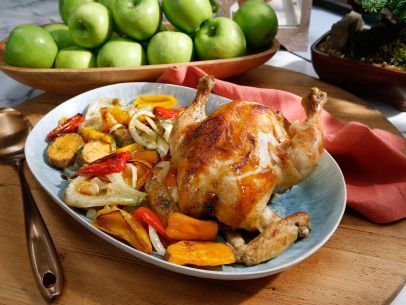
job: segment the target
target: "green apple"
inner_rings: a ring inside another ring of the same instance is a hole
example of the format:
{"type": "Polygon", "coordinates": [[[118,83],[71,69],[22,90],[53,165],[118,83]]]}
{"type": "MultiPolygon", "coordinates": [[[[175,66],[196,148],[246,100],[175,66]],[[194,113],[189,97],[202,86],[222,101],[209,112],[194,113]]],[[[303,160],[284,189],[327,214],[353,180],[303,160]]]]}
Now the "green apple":
{"type": "Polygon", "coordinates": [[[97,2],[101,3],[103,5],[111,11],[112,11],[112,10],[115,0],[97,0],[97,2]]]}
{"type": "Polygon", "coordinates": [[[221,59],[241,56],[245,54],[246,50],[246,42],[243,31],[241,29],[233,20],[223,17],[218,17],[213,19],[208,20],[197,32],[194,39],[196,51],[199,58],[203,60],[214,59],[221,59]]]}
{"type": "Polygon", "coordinates": [[[278,27],[278,20],[273,8],[262,0],[249,0],[240,6],[233,18],[236,23],[240,26],[244,33],[246,38],[248,47],[253,50],[257,50],[269,46],[277,33],[278,27]]]}
{"type": "Polygon", "coordinates": [[[84,3],[92,2],[95,0],[59,0],[59,13],[61,17],[61,18],[65,24],[68,24],[68,21],[71,14],[75,8],[84,3]]]}
{"type": "Polygon", "coordinates": [[[72,39],[67,25],[63,24],[53,23],[55,24],[49,24],[43,27],[46,30],[51,34],[57,45],[59,50],[67,47],[74,46],[75,44],[72,39]]]}
{"type": "Polygon", "coordinates": [[[115,24],[120,32],[138,41],[144,41],[150,38],[159,30],[162,19],[162,12],[158,0],[116,0],[113,7],[113,16],[115,24]]]}
{"type": "Polygon", "coordinates": [[[165,15],[170,22],[177,28],[184,32],[189,33],[195,32],[205,21],[212,17],[212,8],[210,0],[162,0],[162,7],[165,15]]]}
{"type": "Polygon", "coordinates": [[[134,67],[144,65],[146,64],[146,58],[145,53],[140,43],[128,39],[120,38],[114,38],[103,45],[103,46],[99,51],[97,57],[97,67],[134,67]]]}
{"type": "Polygon", "coordinates": [[[182,32],[164,31],[165,32],[160,32],[153,36],[148,45],[147,50],[147,56],[149,64],[164,64],[177,63],[190,62],[193,57],[193,41],[189,36],[182,32]]]}
{"type": "Polygon", "coordinates": [[[99,46],[109,39],[112,31],[112,19],[109,10],[101,4],[96,2],[89,2],[91,3],[86,3],[79,6],[73,11],[69,19],[68,24],[69,30],[73,40],[78,46],[89,48],[94,48],[99,46]]]}
{"type": "Polygon", "coordinates": [[[6,44],[5,53],[5,60],[7,64],[21,67],[40,68],[51,68],[53,64],[58,51],[57,45],[49,32],[39,26],[30,24],[23,24],[14,28],[10,35],[6,44]]]}
{"type": "Polygon", "coordinates": [[[86,49],[78,47],[70,47],[60,50],[58,53],[55,60],[55,68],[78,68],[76,69],[96,67],[96,58],[94,54],[90,51],[86,49]]]}

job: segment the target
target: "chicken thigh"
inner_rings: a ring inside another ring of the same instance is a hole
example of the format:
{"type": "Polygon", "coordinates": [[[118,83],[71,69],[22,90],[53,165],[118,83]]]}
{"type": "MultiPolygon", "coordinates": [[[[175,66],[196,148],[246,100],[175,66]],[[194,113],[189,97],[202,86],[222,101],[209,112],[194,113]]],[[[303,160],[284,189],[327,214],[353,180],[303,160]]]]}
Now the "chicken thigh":
{"type": "Polygon", "coordinates": [[[210,76],[201,78],[196,96],[191,106],[184,111],[175,123],[169,141],[172,161],[177,170],[178,203],[182,212],[198,218],[206,215],[213,216],[233,229],[239,228],[251,231],[264,230],[264,213],[272,193],[284,191],[309,176],[320,159],[323,152],[323,136],[319,123],[319,117],[324,104],[327,99],[327,94],[314,87],[307,96],[302,99],[302,104],[307,116],[306,121],[289,123],[281,113],[275,113],[268,107],[257,103],[244,101],[234,101],[222,106],[206,117],[205,104],[215,79],[210,76]]]}

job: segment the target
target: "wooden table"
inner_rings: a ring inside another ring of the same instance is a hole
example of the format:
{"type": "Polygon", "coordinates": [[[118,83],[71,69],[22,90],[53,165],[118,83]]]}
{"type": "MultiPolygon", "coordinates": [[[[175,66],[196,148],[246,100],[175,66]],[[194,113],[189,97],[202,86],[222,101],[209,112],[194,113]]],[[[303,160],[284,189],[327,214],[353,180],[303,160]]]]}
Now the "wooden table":
{"type": "MultiPolygon", "coordinates": [[[[406,221],[385,225],[374,225],[351,211],[347,211],[339,227],[327,244],[309,258],[292,268],[279,274],[256,280],[232,281],[205,280],[181,275],[163,270],[143,262],[125,253],[92,234],[65,213],[41,188],[27,168],[26,173],[34,196],[55,243],[64,269],[65,281],[63,293],[53,304],[110,304],[320,304],[388,304],[406,283],[406,221]]],[[[0,163],[0,246],[0,304],[36,304],[45,304],[35,284],[26,249],[19,181],[12,167],[0,163]]],[[[302,95],[311,86],[317,85],[329,93],[330,99],[326,108],[337,118],[343,121],[358,120],[371,126],[397,132],[395,128],[377,111],[366,106],[361,100],[346,92],[299,73],[267,66],[262,66],[251,72],[231,80],[235,83],[284,89],[302,95]]],[[[46,93],[23,104],[18,107],[34,124],[56,105],[69,98],[46,93]]]]}

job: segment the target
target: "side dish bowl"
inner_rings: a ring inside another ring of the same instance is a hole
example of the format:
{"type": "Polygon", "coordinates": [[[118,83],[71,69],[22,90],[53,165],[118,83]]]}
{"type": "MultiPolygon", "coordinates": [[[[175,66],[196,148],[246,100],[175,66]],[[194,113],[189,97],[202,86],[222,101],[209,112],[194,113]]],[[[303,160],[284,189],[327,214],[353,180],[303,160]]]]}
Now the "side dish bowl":
{"type": "MultiPolygon", "coordinates": [[[[346,191],[343,176],[337,164],[329,154],[325,152],[320,163],[310,177],[283,194],[279,195],[270,203],[272,209],[284,216],[300,211],[307,211],[310,215],[313,230],[308,237],[297,242],[279,256],[267,262],[254,266],[248,267],[236,264],[219,267],[215,269],[206,269],[175,265],[166,261],[156,253],[149,255],[141,252],[95,228],[83,213],[66,205],[63,201],[63,195],[67,182],[61,179],[61,172],[46,163],[46,152],[47,146],[46,135],[57,123],[60,118],[66,116],[71,116],[79,112],[84,112],[89,104],[95,99],[101,97],[120,97],[126,104],[132,102],[137,95],[154,94],[170,94],[176,97],[178,104],[186,106],[190,104],[194,97],[196,90],[190,88],[167,84],[147,83],[125,83],[107,86],[92,90],[72,98],[55,108],[41,119],[35,126],[28,138],[26,145],[26,159],[31,171],[44,189],[62,209],[92,232],[118,248],[142,260],[163,268],[176,272],[196,277],[229,280],[237,280],[259,278],[280,272],[293,266],[316,252],[332,235],[338,226],[345,210],[346,198],[346,191]]],[[[230,101],[225,98],[211,94],[207,104],[207,110],[209,114],[219,106],[230,101]]]]}

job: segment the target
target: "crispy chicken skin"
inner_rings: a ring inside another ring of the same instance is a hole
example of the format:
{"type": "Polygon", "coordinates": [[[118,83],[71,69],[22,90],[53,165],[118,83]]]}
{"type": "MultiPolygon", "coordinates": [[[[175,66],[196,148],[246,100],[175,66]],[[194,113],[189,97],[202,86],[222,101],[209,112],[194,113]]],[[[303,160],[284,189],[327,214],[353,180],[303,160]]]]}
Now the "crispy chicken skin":
{"type": "Polygon", "coordinates": [[[291,124],[279,113],[274,113],[270,108],[257,103],[242,101],[233,101],[219,108],[207,118],[203,109],[214,80],[210,77],[204,77],[200,82],[195,99],[190,107],[178,118],[170,138],[170,144],[172,159],[177,171],[177,180],[179,207],[185,213],[195,217],[210,215],[234,229],[240,228],[252,231],[261,228],[261,216],[274,190],[282,191],[296,184],[309,175],[321,157],[323,150],[323,138],[318,119],[323,105],[326,101],[326,94],[313,87],[310,93],[301,101],[307,115],[306,122],[295,122],[291,124]]]}
{"type": "Polygon", "coordinates": [[[183,143],[187,143],[192,133],[206,117],[205,104],[206,106],[207,99],[214,85],[215,80],[213,76],[207,76],[201,78],[199,81],[199,85],[194,100],[190,106],[182,113],[181,118],[177,120],[171,132],[169,142],[172,163],[177,166],[180,158],[182,158],[185,151],[183,143]]]}

